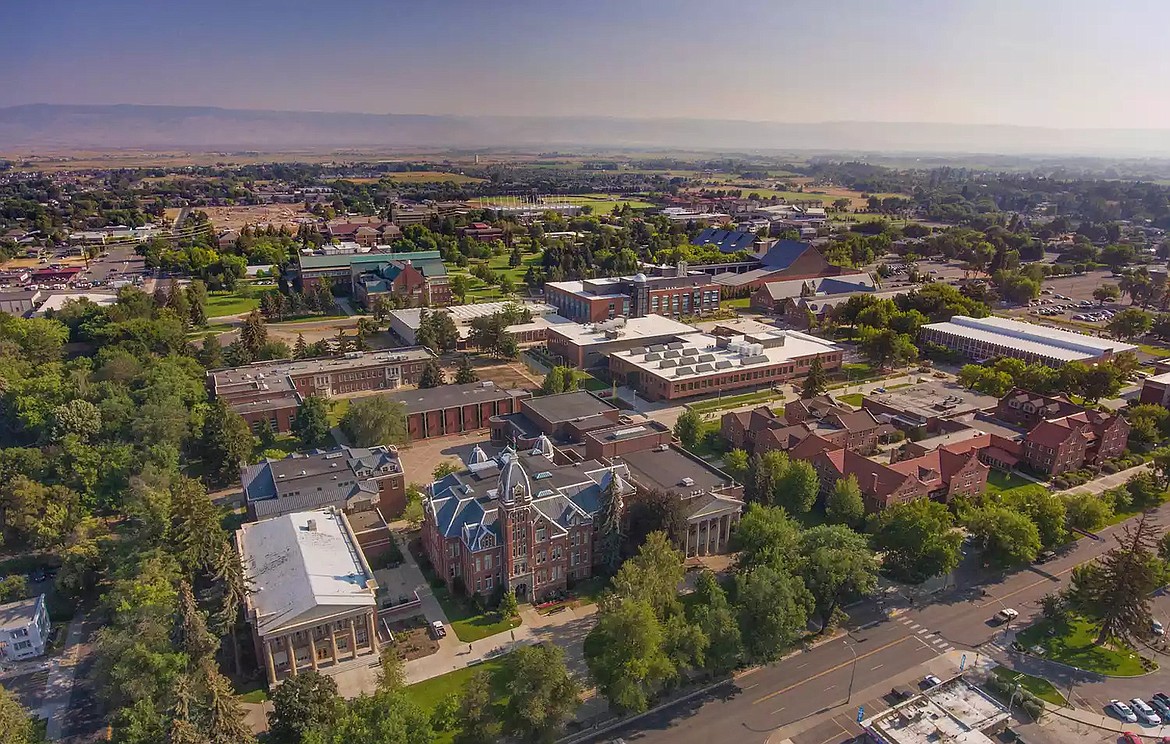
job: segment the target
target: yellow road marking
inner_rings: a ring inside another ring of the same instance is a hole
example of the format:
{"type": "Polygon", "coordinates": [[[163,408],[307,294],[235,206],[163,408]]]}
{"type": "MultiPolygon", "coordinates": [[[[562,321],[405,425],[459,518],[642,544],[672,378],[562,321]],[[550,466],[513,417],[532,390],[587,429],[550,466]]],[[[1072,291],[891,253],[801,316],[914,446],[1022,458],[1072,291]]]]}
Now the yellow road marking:
{"type": "MultiPolygon", "coordinates": [[[[764,696],[753,701],[753,705],[758,704],[816,679],[853,664],[856,661],[852,658],[844,662],[798,682],[764,696]]],[[[904,636],[904,637],[886,644],[855,658],[857,662],[908,640],[914,636],[904,636]]]]}
{"type": "MultiPolygon", "coordinates": [[[[1032,583],[1012,592],[1002,595],[992,595],[993,599],[980,605],[980,608],[995,604],[1002,600],[1013,596],[1039,585],[1047,583],[1051,583],[1051,579],[1045,578],[1032,583]]],[[[1077,566],[1073,566],[1068,569],[1051,575],[1057,577],[1062,576],[1074,570],[1077,566]]]]}

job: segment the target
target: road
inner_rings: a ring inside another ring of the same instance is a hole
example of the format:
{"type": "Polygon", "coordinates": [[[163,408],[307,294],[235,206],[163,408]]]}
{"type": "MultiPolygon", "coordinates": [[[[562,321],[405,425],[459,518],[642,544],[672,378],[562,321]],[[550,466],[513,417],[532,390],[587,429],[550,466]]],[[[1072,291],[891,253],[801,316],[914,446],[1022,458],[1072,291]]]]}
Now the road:
{"type": "MultiPolygon", "coordinates": [[[[1012,628],[994,625],[991,617],[1004,606],[1019,610],[1020,616],[1011,627],[1028,626],[1039,612],[1039,599],[1063,587],[1074,567],[1101,555],[1114,544],[1110,536],[1123,528],[1119,524],[1101,532],[1102,540],[1086,538],[1076,542],[1069,550],[1045,565],[1029,567],[977,585],[956,588],[926,604],[900,607],[893,618],[864,622],[875,615],[860,612],[863,625],[844,636],[720,686],[698,702],[690,701],[662,710],[591,740],[599,743],[618,738],[642,744],[675,743],[709,744],[715,741],[776,742],[790,736],[796,744],[824,744],[847,740],[861,732],[854,722],[858,703],[871,712],[889,704],[876,696],[889,692],[891,680],[914,672],[917,667],[947,652],[966,652],[973,664],[986,654],[1002,660],[1008,658],[1005,636],[1012,628]],[[851,677],[854,694],[848,704],[851,677]]],[[[1170,503],[1157,510],[1160,521],[1166,524],[1170,503]]],[[[1100,699],[1100,690],[1083,690],[1093,704],[1100,699]]]]}

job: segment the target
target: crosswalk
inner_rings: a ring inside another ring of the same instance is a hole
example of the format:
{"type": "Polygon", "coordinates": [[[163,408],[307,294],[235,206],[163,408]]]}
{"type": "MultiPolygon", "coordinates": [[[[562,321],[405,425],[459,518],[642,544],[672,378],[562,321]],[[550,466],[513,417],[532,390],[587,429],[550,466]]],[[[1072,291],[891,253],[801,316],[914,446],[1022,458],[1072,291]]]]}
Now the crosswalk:
{"type": "Polygon", "coordinates": [[[954,651],[954,647],[945,640],[929,629],[922,626],[906,616],[901,616],[898,621],[913,631],[920,642],[929,647],[936,649],[939,654],[954,651]]]}

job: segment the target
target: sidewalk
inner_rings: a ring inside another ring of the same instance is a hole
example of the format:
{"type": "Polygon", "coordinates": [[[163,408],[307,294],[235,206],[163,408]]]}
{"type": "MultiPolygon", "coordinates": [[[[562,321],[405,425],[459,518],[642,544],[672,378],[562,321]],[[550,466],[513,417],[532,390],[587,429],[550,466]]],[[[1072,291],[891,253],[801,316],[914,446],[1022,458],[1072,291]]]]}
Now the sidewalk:
{"type": "Polygon", "coordinates": [[[63,650],[59,656],[50,662],[48,679],[46,683],[44,703],[36,713],[47,719],[46,738],[50,741],[56,741],[62,738],[66,715],[69,707],[78,661],[77,647],[83,635],[85,623],[85,616],[79,614],[70,621],[63,650]]]}

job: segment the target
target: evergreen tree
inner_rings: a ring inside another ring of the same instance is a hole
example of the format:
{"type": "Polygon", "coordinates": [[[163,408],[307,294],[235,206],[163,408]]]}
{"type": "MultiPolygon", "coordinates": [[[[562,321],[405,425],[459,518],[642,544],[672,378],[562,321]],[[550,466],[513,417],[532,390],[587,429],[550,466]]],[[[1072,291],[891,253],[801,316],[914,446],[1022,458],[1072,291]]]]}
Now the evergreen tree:
{"type": "Polygon", "coordinates": [[[815,356],[810,364],[808,373],[803,383],[801,395],[802,399],[809,399],[823,394],[827,388],[828,384],[828,379],[821,360],[820,356],[815,356]]]}
{"type": "Polygon", "coordinates": [[[471,366],[469,358],[466,354],[460,355],[456,374],[454,380],[455,384],[470,384],[478,381],[479,377],[471,366]]]}
{"type": "Polygon", "coordinates": [[[253,360],[260,358],[261,351],[268,341],[267,330],[263,318],[258,310],[253,310],[246,318],[243,326],[240,331],[239,342],[241,346],[253,360]]]}
{"type": "Polygon", "coordinates": [[[191,326],[198,328],[207,325],[207,317],[206,306],[208,297],[205,282],[194,278],[185,289],[188,308],[188,316],[191,326]]]}
{"type": "Polygon", "coordinates": [[[294,348],[294,357],[298,359],[306,358],[307,344],[302,333],[298,333],[294,348]]]}
{"type": "Polygon", "coordinates": [[[420,389],[425,389],[437,387],[446,384],[444,375],[436,360],[430,359],[424,365],[418,384],[420,389]]]}
{"type": "Polygon", "coordinates": [[[240,415],[230,409],[225,401],[218,398],[208,411],[205,419],[202,440],[205,462],[212,478],[217,484],[225,485],[238,481],[240,468],[251,456],[255,440],[248,425],[240,415]]]}
{"type": "Polygon", "coordinates": [[[509,260],[509,265],[512,269],[520,266],[522,262],[522,256],[518,244],[513,246],[509,260]]]}
{"type": "Polygon", "coordinates": [[[199,361],[207,370],[222,368],[224,365],[224,359],[223,350],[215,333],[208,333],[204,338],[201,350],[198,355],[199,361]]]}
{"type": "Polygon", "coordinates": [[[619,488],[620,479],[614,471],[602,493],[600,508],[597,519],[599,533],[598,548],[601,564],[606,572],[610,574],[616,573],[621,564],[621,551],[624,539],[622,494],[619,488]]]}
{"type": "Polygon", "coordinates": [[[167,292],[167,306],[186,327],[192,325],[190,314],[190,304],[184,291],[178,284],[177,280],[173,278],[170,281],[167,292]]]}
{"type": "Polygon", "coordinates": [[[1136,524],[1126,526],[1121,536],[1114,536],[1118,544],[1099,559],[1089,590],[1094,614],[1100,619],[1100,627],[1096,643],[1101,644],[1114,637],[1133,641],[1149,636],[1152,618],[1150,593],[1157,587],[1158,577],[1156,568],[1157,524],[1149,512],[1144,512],[1136,524]]]}
{"type": "Polygon", "coordinates": [[[307,448],[315,448],[325,446],[331,442],[331,425],[329,421],[326,402],[318,396],[309,396],[304,402],[292,423],[292,432],[307,448]]]}

